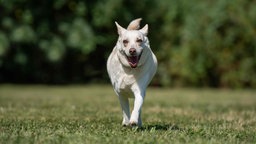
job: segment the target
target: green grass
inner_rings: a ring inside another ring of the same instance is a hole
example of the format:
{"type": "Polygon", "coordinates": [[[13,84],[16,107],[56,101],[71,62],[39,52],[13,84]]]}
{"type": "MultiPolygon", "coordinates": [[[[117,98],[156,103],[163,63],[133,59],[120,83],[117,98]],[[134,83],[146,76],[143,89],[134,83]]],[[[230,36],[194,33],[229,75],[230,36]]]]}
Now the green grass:
{"type": "Polygon", "coordinates": [[[143,112],[142,116],[143,122],[143,128],[139,129],[133,128],[126,128],[121,126],[121,110],[118,100],[110,86],[24,86],[0,85],[0,143],[20,143],[24,144],[35,143],[117,143],[198,143],[217,143],[221,144],[226,143],[234,144],[249,143],[256,143],[256,90],[227,90],[205,89],[166,89],[148,88],[147,95],[143,107],[143,112]]]}

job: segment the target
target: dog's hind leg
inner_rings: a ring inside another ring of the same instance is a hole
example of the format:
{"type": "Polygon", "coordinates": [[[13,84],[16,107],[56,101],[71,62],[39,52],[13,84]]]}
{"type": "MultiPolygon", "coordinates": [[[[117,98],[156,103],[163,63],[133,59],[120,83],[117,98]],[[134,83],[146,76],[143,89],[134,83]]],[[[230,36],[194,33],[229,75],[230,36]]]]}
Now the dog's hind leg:
{"type": "Polygon", "coordinates": [[[121,107],[122,107],[123,119],[122,124],[123,126],[127,126],[129,125],[130,113],[129,102],[128,98],[121,95],[119,95],[119,99],[121,107]]]}

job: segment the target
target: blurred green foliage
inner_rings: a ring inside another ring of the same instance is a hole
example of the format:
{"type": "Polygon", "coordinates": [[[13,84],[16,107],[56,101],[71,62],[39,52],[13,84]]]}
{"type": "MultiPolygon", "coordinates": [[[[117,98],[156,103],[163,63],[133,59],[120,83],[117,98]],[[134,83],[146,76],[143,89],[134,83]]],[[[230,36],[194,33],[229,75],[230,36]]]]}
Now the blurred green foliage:
{"type": "Polygon", "coordinates": [[[114,21],[118,21],[122,26],[126,27],[131,20],[139,17],[143,18],[142,24],[149,23],[149,38],[151,43],[151,47],[156,54],[159,62],[158,72],[152,83],[153,85],[162,86],[196,86],[241,88],[246,87],[256,88],[256,1],[252,0],[218,0],[214,1],[194,0],[190,1],[182,0],[164,0],[160,1],[154,0],[129,1],[121,0],[97,0],[93,1],[85,0],[57,0],[53,1],[49,0],[41,1],[17,0],[0,0],[0,82],[29,83],[77,83],[100,82],[108,82],[108,77],[106,71],[106,60],[117,40],[117,34],[114,21]]]}

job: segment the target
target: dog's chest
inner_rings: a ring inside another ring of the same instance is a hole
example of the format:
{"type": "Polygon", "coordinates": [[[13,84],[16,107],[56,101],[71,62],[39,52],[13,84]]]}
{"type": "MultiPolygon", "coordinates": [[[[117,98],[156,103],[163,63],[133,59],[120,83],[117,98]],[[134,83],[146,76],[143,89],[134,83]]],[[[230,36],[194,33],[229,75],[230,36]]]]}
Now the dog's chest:
{"type": "Polygon", "coordinates": [[[120,73],[116,75],[116,80],[117,80],[115,85],[117,86],[116,88],[121,90],[125,90],[130,89],[132,85],[136,83],[140,74],[139,70],[135,69],[137,70],[134,69],[132,70],[125,70],[120,71],[120,73]]]}
{"type": "Polygon", "coordinates": [[[123,76],[119,77],[118,82],[117,80],[115,84],[114,82],[114,86],[115,90],[119,93],[122,93],[123,96],[126,97],[132,98],[133,96],[131,88],[135,83],[136,85],[136,78],[132,75],[121,75],[123,76]]]}

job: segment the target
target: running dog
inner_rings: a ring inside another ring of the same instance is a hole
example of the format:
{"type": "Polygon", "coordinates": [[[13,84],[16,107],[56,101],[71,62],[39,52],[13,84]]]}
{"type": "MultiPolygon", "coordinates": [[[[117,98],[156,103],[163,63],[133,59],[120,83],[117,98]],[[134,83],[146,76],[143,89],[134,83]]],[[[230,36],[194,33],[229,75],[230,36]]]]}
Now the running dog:
{"type": "Polygon", "coordinates": [[[148,27],[147,23],[143,28],[140,29],[140,24],[141,18],[133,20],[128,26],[127,29],[123,28],[116,22],[117,31],[119,36],[116,45],[112,51],[107,61],[107,71],[114,89],[114,90],[118,97],[121,105],[123,116],[122,126],[135,126],[142,127],[141,112],[143,102],[145,97],[146,89],[156,72],[157,68],[157,61],[156,57],[152,51],[150,47],[149,41],[147,36],[148,32],[148,27]],[[134,98],[134,107],[132,113],[130,114],[129,102],[128,98],[134,98]]]}

